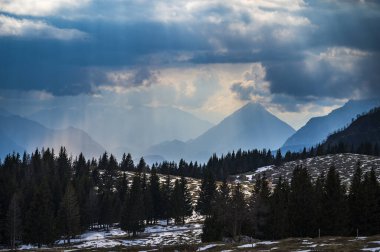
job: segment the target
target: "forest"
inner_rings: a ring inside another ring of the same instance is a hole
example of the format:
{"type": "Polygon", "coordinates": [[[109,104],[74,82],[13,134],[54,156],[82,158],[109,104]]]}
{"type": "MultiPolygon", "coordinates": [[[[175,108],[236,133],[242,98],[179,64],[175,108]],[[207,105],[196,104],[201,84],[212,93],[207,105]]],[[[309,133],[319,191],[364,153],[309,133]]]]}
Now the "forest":
{"type": "MultiPolygon", "coordinates": [[[[279,164],[293,159],[325,154],[320,147],[299,153],[288,153],[283,157],[280,151],[273,155],[267,150],[238,151],[219,158],[214,154],[207,164],[189,163],[182,160],[177,164],[173,162],[165,162],[148,166],[142,157],[136,165],[130,154],[124,155],[120,163],[111,155],[105,153],[98,159],[87,160],[82,154],[74,158],[68,156],[66,149],[62,147],[57,155],[50,149],[37,150],[30,154],[9,154],[0,165],[0,244],[14,248],[18,244],[52,245],[56,240],[62,239],[69,244],[71,239],[85,230],[101,228],[106,229],[117,224],[132,236],[138,235],[146,225],[153,224],[162,219],[180,224],[195,211],[206,216],[202,241],[220,240],[224,237],[231,237],[235,239],[241,235],[247,235],[262,239],[278,239],[291,236],[342,235],[367,234],[380,233],[380,200],[379,183],[374,172],[362,175],[359,165],[349,188],[342,184],[333,166],[325,177],[323,173],[317,181],[312,181],[306,168],[299,167],[295,169],[289,185],[287,181],[280,180],[272,191],[265,176],[257,179],[254,191],[250,192],[251,196],[246,198],[240,185],[227,183],[228,174],[236,174],[270,164],[279,164]],[[200,194],[197,202],[192,202],[186,177],[202,178],[200,194]],[[224,180],[223,184],[218,189],[215,182],[224,180]],[[165,180],[160,180],[158,174],[165,174],[165,180]],[[176,175],[179,179],[174,179],[169,175],[176,175]]],[[[338,147],[327,151],[340,151],[338,147]]],[[[373,152],[375,147],[368,149],[373,152]]]]}

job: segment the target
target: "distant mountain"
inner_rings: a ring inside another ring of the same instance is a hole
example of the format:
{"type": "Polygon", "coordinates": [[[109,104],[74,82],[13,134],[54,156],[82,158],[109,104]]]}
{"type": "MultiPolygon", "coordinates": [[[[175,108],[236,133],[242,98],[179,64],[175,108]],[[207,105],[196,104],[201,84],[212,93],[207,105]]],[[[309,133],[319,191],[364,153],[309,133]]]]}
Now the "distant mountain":
{"type": "Polygon", "coordinates": [[[134,157],[144,155],[143,150],[154,144],[169,140],[178,139],[182,141],[186,141],[199,135],[204,132],[213,125],[209,122],[199,119],[191,114],[175,108],[167,107],[141,107],[121,108],[93,107],[89,106],[84,108],[56,108],[48,110],[42,110],[28,117],[39,122],[48,127],[59,129],[71,126],[82,129],[90,134],[96,141],[100,143],[110,152],[115,154],[120,157],[124,152],[131,152],[134,157]]]}
{"type": "Polygon", "coordinates": [[[380,100],[351,100],[344,105],[340,108],[334,110],[326,116],[316,117],[311,119],[285,142],[281,148],[283,152],[288,151],[286,150],[297,151],[301,150],[305,147],[308,148],[313,146],[325,140],[328,135],[348,125],[354,119],[360,114],[367,112],[371,109],[375,107],[380,105],[380,100]]]}
{"type": "Polygon", "coordinates": [[[177,160],[182,157],[191,160],[205,161],[214,153],[220,154],[239,149],[247,150],[255,148],[277,149],[289,136],[295,132],[293,128],[273,115],[260,105],[255,103],[249,103],[226,118],[217,125],[213,127],[195,139],[186,142],[178,141],[165,142],[154,146],[148,149],[147,153],[160,155],[170,160],[177,160]]]}
{"type": "Polygon", "coordinates": [[[345,129],[337,132],[329,136],[324,144],[326,146],[333,146],[342,143],[347,146],[350,146],[356,149],[362,144],[367,143],[371,143],[374,147],[376,144],[380,147],[380,106],[372,111],[358,118],[349,126],[345,129]]]}
{"type": "Polygon", "coordinates": [[[81,152],[88,158],[100,156],[105,150],[102,146],[93,140],[86,132],[72,127],[60,130],[55,130],[49,129],[34,121],[15,115],[8,115],[6,116],[0,115],[0,156],[4,157],[6,155],[14,151],[19,152],[28,151],[26,152],[31,152],[38,148],[46,147],[54,148],[58,153],[60,146],[65,146],[70,154],[77,155],[81,152]]]}

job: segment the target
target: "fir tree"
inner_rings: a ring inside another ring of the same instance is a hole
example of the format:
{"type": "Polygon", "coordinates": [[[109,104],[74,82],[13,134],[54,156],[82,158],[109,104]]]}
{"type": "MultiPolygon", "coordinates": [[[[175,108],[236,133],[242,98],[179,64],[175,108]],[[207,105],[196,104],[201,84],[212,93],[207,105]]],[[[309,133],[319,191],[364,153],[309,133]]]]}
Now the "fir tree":
{"type": "Polygon", "coordinates": [[[126,155],[124,152],[120,166],[120,169],[123,171],[134,171],[135,168],[134,164],[131,154],[129,153],[126,155]]]}
{"type": "Polygon", "coordinates": [[[363,211],[365,195],[364,194],[362,180],[362,170],[359,162],[351,181],[350,186],[348,198],[349,214],[349,218],[350,222],[349,224],[351,228],[350,232],[352,235],[356,235],[356,231],[358,230],[362,231],[364,227],[363,228],[364,220],[363,211]]]}
{"type": "Polygon", "coordinates": [[[16,249],[16,242],[21,240],[22,228],[22,224],[20,204],[20,197],[16,192],[12,197],[11,202],[10,202],[7,214],[7,230],[11,249],[14,250],[16,249]]]}
{"type": "Polygon", "coordinates": [[[25,242],[36,244],[40,247],[44,244],[51,244],[56,238],[56,231],[52,206],[51,197],[48,185],[45,179],[44,179],[37,188],[31,201],[31,205],[27,214],[25,226],[25,242]]]}
{"type": "Polygon", "coordinates": [[[271,220],[273,235],[272,235],[274,239],[281,239],[287,237],[289,232],[288,229],[289,225],[288,216],[288,210],[289,186],[287,182],[283,180],[281,176],[280,177],[274,190],[270,200],[271,207],[271,220]]]}
{"type": "Polygon", "coordinates": [[[229,212],[229,232],[230,234],[234,239],[241,235],[242,226],[245,219],[247,210],[243,192],[240,183],[238,183],[234,188],[233,192],[232,193],[232,197],[230,203],[230,205],[227,211],[229,212]]]}
{"type": "Polygon", "coordinates": [[[213,175],[209,170],[205,170],[201,185],[201,188],[197,204],[196,209],[200,214],[206,215],[210,215],[211,213],[212,205],[216,195],[216,184],[215,179],[213,175]]]}
{"type": "Polygon", "coordinates": [[[329,170],[326,179],[325,187],[325,191],[324,208],[323,207],[325,225],[322,230],[324,235],[344,235],[346,227],[346,209],[345,192],[342,187],[339,175],[336,171],[332,165],[329,170]]]}
{"type": "Polygon", "coordinates": [[[80,231],[80,218],[79,207],[75,191],[73,186],[70,183],[67,187],[65,194],[62,200],[60,208],[58,214],[59,221],[58,222],[59,229],[61,234],[63,234],[69,245],[70,243],[70,239],[75,237],[80,231]]]}
{"type": "Polygon", "coordinates": [[[313,194],[313,188],[310,176],[306,168],[304,168],[301,166],[297,166],[294,170],[292,175],[289,198],[289,211],[290,231],[290,235],[299,237],[312,236],[318,235],[316,229],[313,225],[314,223],[310,217],[310,216],[314,216],[314,206],[313,197],[310,196],[313,194]]]}
{"type": "Polygon", "coordinates": [[[124,205],[122,213],[120,225],[121,229],[133,234],[135,237],[139,232],[143,232],[145,228],[144,225],[144,210],[143,195],[141,185],[141,179],[139,175],[135,175],[132,183],[128,199],[124,205]]]}
{"type": "Polygon", "coordinates": [[[152,169],[150,179],[150,191],[152,200],[153,214],[153,222],[155,222],[156,223],[159,218],[163,216],[162,205],[160,185],[159,178],[157,175],[155,166],[154,168],[153,166],[152,169]]]}
{"type": "Polygon", "coordinates": [[[167,220],[167,226],[169,223],[169,221],[172,216],[171,200],[172,194],[172,189],[170,179],[170,175],[167,175],[166,178],[165,182],[162,186],[161,192],[162,206],[162,213],[164,214],[161,216],[167,220]]]}

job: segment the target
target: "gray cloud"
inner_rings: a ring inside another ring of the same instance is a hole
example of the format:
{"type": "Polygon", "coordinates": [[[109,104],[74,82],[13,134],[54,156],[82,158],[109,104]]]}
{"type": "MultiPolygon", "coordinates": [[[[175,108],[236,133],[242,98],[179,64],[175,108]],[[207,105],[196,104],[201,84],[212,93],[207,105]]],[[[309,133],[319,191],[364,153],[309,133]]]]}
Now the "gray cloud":
{"type": "MultiPolygon", "coordinates": [[[[63,12],[52,9],[55,16],[50,14],[43,20],[51,26],[80,31],[89,35],[88,39],[67,41],[57,40],[42,40],[38,37],[0,36],[0,85],[1,89],[26,90],[45,90],[55,95],[75,95],[94,92],[99,86],[116,84],[125,87],[153,86],[160,74],[151,70],[159,67],[184,66],[188,64],[247,63],[261,62],[266,70],[265,80],[269,83],[267,89],[262,90],[251,80],[243,78],[231,84],[231,90],[239,99],[268,98],[287,109],[293,110],[305,103],[315,103],[324,98],[334,99],[375,96],[380,94],[380,75],[379,71],[380,31],[378,27],[380,20],[380,9],[376,1],[311,1],[299,5],[293,1],[279,5],[266,1],[252,1],[248,7],[242,2],[203,2],[171,1],[163,3],[144,1],[85,1],[81,9],[63,12]],[[345,48],[369,53],[362,57],[339,55],[324,59],[318,58],[332,48],[345,48]],[[112,81],[106,73],[119,71],[117,69],[134,69],[131,74],[112,81]],[[345,62],[352,62],[352,68],[348,66],[345,62]]],[[[211,88],[219,88],[211,81],[201,80],[194,97],[184,98],[189,103],[204,101],[211,88]]],[[[13,13],[18,20],[26,17],[13,13]]]]}

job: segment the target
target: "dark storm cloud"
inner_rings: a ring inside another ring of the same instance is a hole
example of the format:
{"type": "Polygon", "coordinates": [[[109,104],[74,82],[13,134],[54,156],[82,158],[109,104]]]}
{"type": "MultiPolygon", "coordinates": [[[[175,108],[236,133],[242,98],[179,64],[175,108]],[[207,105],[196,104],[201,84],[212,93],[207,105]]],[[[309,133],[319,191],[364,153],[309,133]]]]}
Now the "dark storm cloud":
{"type": "MultiPolygon", "coordinates": [[[[377,26],[380,22],[380,8],[376,1],[362,3],[358,1],[309,1],[303,9],[293,12],[284,8],[258,8],[262,13],[255,13],[244,8],[237,8],[226,2],[208,3],[188,14],[180,5],[178,21],[172,21],[169,13],[176,13],[176,9],[160,13],[156,8],[146,8],[153,3],[142,1],[114,1],[94,1],[75,16],[85,16],[77,19],[50,17],[46,21],[49,25],[62,28],[76,29],[88,35],[86,39],[69,41],[65,41],[19,37],[0,37],[0,83],[2,89],[45,90],[57,95],[71,95],[94,92],[97,86],[110,84],[106,76],[107,71],[123,68],[137,69],[134,74],[124,85],[138,86],[145,82],[148,86],[158,78],[150,69],[152,65],[162,66],[187,64],[238,63],[262,62],[267,70],[266,80],[270,81],[270,90],[277,103],[295,103],[317,102],[319,97],[350,98],[355,90],[362,89],[361,96],[379,94],[379,72],[380,30],[377,26]],[[318,55],[332,47],[346,47],[368,52],[372,55],[356,61],[352,72],[345,72],[324,62],[317,63],[317,68],[312,71],[305,66],[311,54],[318,55]],[[177,60],[177,56],[183,53],[190,55],[185,59],[177,60]],[[267,11],[269,16],[259,17],[267,11]],[[276,18],[281,21],[267,22],[276,18]],[[281,12],[289,16],[282,17],[281,12]]],[[[250,87],[234,83],[231,88],[233,92],[242,94],[239,99],[247,99],[250,87]]],[[[176,7],[175,1],[168,7],[176,7]]]]}

